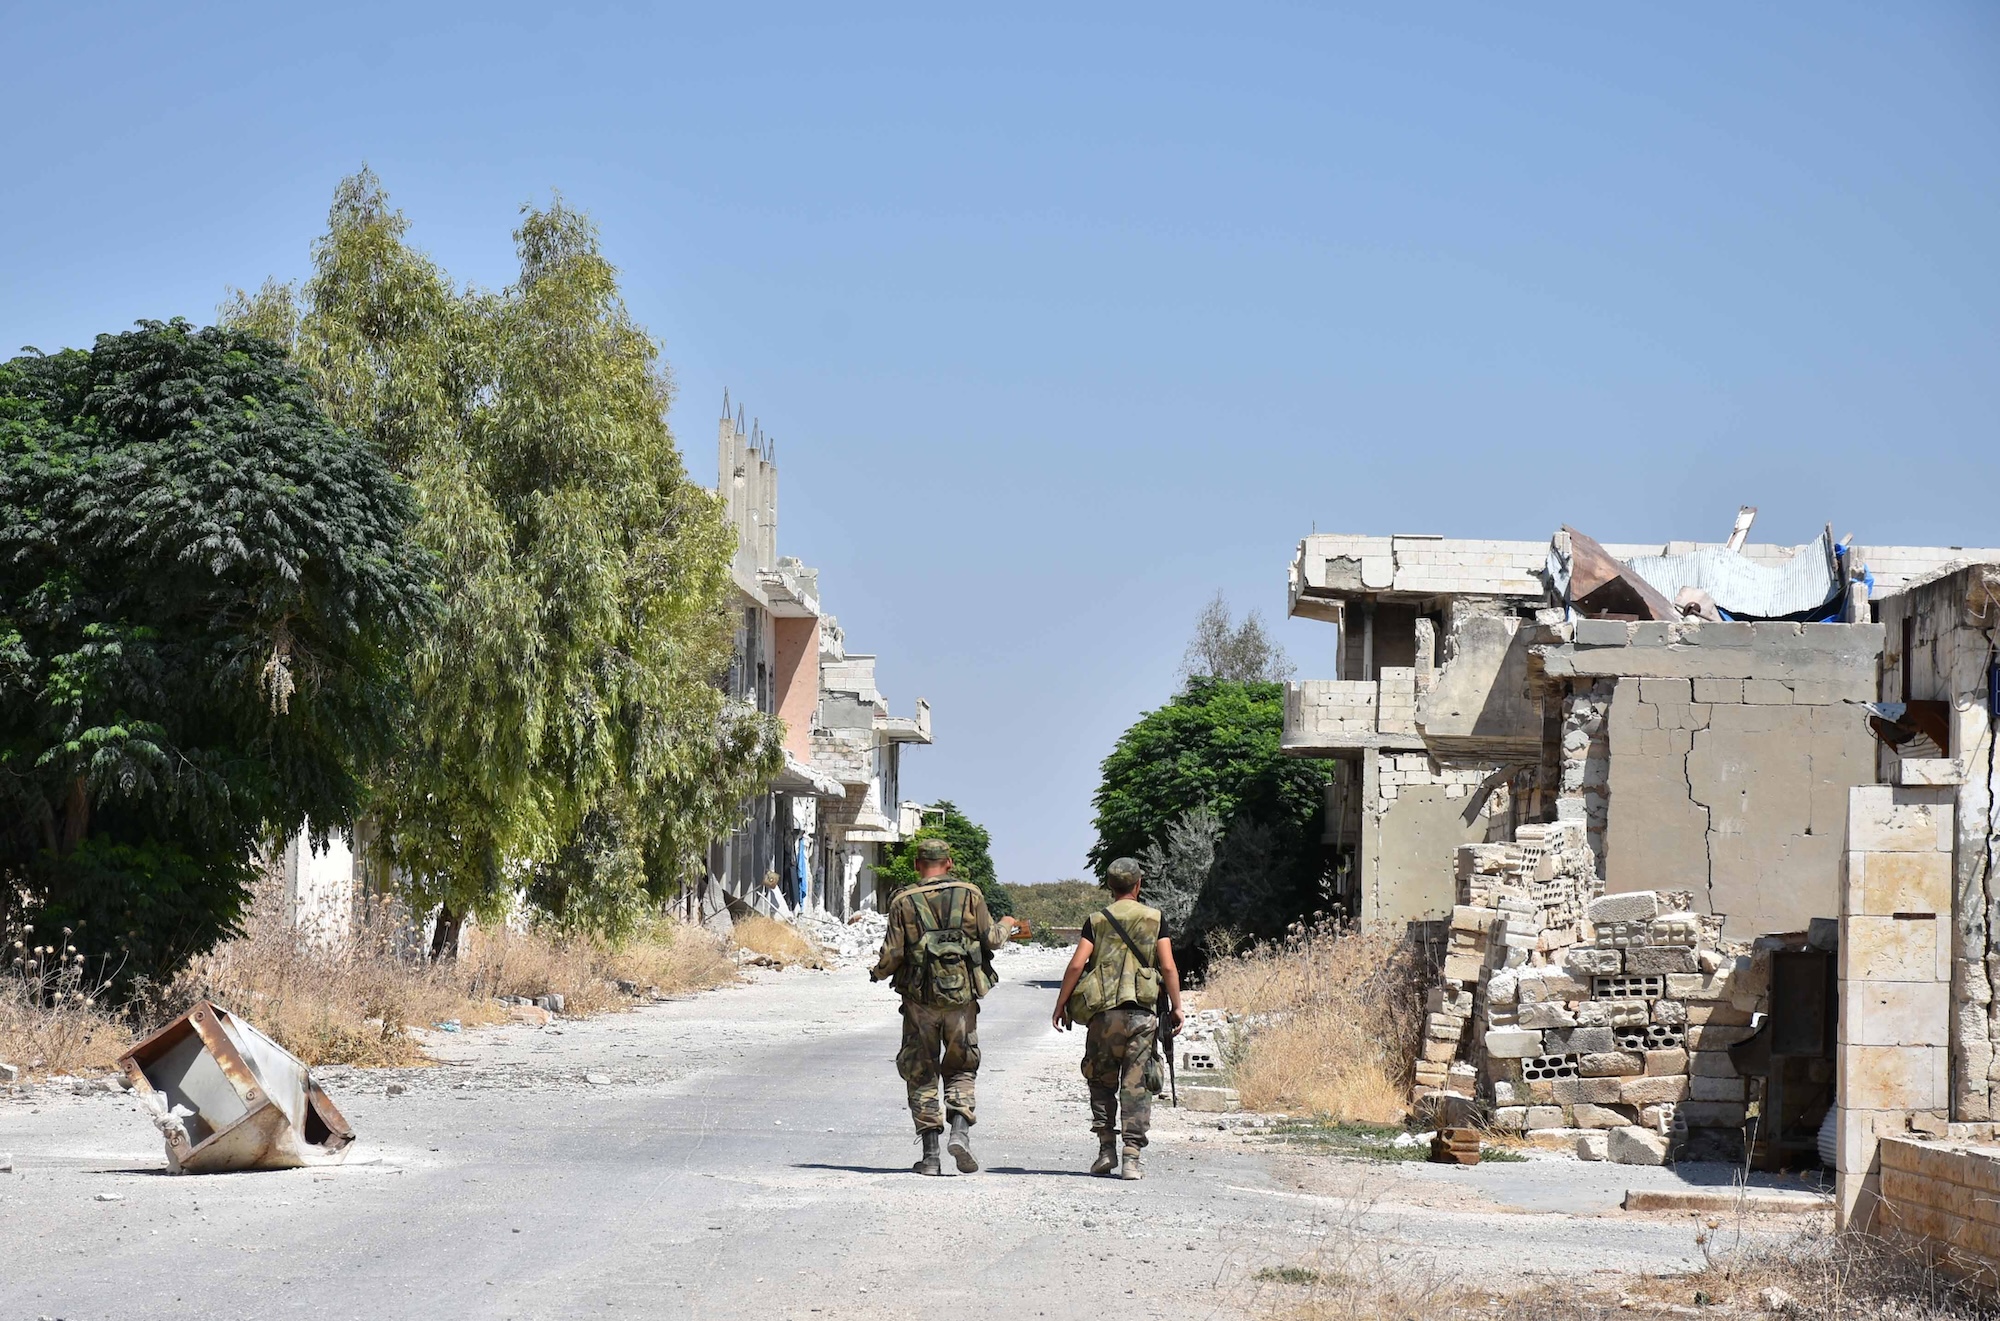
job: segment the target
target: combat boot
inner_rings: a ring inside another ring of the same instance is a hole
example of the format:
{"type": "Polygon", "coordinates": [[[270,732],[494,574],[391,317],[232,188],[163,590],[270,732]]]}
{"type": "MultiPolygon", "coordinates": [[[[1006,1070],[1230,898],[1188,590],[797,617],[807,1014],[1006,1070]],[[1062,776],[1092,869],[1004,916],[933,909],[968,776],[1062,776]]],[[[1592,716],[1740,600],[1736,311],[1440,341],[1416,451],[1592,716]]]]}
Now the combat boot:
{"type": "Polygon", "coordinates": [[[954,1115],[951,1120],[947,1149],[954,1159],[959,1173],[973,1173],[980,1169],[970,1145],[969,1122],[961,1115],[954,1115]]]}
{"type": "Polygon", "coordinates": [[[1123,1180],[1143,1180],[1144,1173],[1140,1147],[1129,1143],[1124,1146],[1119,1176],[1123,1180]]]}
{"type": "Polygon", "coordinates": [[[1100,1135],[1100,1149],[1090,1168],[1091,1175],[1104,1175],[1113,1172],[1118,1164],[1118,1134],[1114,1131],[1100,1135]]]}
{"type": "Polygon", "coordinates": [[[939,1149],[940,1145],[940,1132],[934,1130],[921,1132],[922,1156],[912,1167],[913,1172],[929,1176],[941,1176],[942,1172],[939,1149]]]}

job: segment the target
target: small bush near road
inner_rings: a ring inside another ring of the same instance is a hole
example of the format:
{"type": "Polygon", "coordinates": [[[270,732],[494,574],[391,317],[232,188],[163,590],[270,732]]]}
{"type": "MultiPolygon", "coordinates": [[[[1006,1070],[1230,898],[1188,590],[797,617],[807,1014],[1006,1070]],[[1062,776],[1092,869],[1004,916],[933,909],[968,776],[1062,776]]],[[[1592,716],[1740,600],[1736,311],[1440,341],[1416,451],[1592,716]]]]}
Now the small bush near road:
{"type": "Polygon", "coordinates": [[[1420,950],[1395,933],[1321,925],[1295,928],[1284,940],[1259,944],[1238,955],[1218,955],[1210,963],[1203,999],[1205,1006],[1261,1019],[1232,1049],[1234,1081],[1246,1109],[1321,1116],[1343,1123],[1397,1123],[1405,1116],[1413,1063],[1421,1038],[1429,967],[1420,950]]]}

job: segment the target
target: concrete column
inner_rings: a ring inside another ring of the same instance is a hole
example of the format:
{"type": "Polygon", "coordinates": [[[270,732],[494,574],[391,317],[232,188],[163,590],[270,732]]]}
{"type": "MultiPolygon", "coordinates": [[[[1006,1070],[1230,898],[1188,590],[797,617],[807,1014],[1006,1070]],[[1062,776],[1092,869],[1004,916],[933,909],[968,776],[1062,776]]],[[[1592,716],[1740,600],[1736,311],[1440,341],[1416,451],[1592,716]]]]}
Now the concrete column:
{"type": "Polygon", "coordinates": [[[1907,1130],[1912,1115],[1927,1114],[1942,1122],[1948,1115],[1953,840],[1955,813],[1950,787],[1860,786],[1849,790],[1838,966],[1840,1013],[1837,1070],[1837,1210],[1841,1227],[1869,1228],[1880,1204],[1880,1138],[1907,1130]]]}
{"type": "Polygon", "coordinates": [[[1358,907],[1362,920],[1368,924],[1382,919],[1380,888],[1381,854],[1380,810],[1381,754],[1375,747],[1362,750],[1360,762],[1361,782],[1356,849],[1358,907]]]}

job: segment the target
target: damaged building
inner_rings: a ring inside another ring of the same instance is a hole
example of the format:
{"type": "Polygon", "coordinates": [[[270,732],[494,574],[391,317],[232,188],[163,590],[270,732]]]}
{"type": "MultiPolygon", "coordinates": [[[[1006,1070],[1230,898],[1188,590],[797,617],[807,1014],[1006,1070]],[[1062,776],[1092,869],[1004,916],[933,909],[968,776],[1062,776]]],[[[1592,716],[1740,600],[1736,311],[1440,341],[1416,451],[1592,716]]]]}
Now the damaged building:
{"type": "Polygon", "coordinates": [[[707,918],[725,909],[815,907],[841,916],[882,904],[874,873],[884,848],[907,837],[920,810],[899,798],[902,748],[931,742],[930,707],[920,698],[911,716],[893,716],[875,681],[875,655],[849,652],[837,619],[822,609],[817,571],[777,552],[778,472],[771,443],[755,423],[746,429],[740,408],[732,417],[726,397],[718,445],[719,495],[738,538],[731,579],[738,626],[727,685],[730,698],[780,719],[785,727],[784,765],[768,791],[746,802],[739,826],[711,847],[707,873],[689,900],[707,918]]]}
{"type": "Polygon", "coordinates": [[[1993,718],[2000,696],[1992,607],[2000,549],[1862,547],[1826,533],[1801,547],[1750,544],[1748,509],[1725,542],[1606,546],[1567,526],[1542,543],[1317,534],[1302,541],[1291,566],[1290,614],[1334,624],[1333,677],[1287,685],[1283,744],[1289,754],[1333,759],[1326,842],[1339,861],[1342,907],[1360,921],[1414,925],[1444,950],[1417,1071],[1418,1091],[1487,1105],[1500,1127],[1575,1135],[1580,1155],[1658,1161],[1677,1151],[1789,1164],[1834,1147],[1844,1214],[1866,1217],[1899,1181],[1879,1144],[1990,1136],[2000,1099],[1992,880],[1993,718]]]}

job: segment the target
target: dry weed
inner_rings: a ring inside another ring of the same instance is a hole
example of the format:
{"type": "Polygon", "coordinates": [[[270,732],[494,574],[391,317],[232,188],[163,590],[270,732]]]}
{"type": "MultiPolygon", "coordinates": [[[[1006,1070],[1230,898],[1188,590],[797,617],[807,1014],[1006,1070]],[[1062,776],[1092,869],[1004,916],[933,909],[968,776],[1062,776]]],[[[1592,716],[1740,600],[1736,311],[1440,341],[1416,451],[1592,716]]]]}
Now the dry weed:
{"type": "Polygon", "coordinates": [[[35,939],[32,926],[6,952],[6,966],[0,969],[0,1061],[17,1065],[29,1076],[52,1074],[84,1075],[109,1070],[132,1039],[129,1029],[98,999],[97,988],[86,974],[84,957],[69,942],[72,933],[65,928],[53,943],[30,944],[35,939]]]}
{"type": "Polygon", "coordinates": [[[794,926],[763,915],[754,913],[737,920],[734,925],[734,938],[738,946],[750,952],[773,960],[784,966],[800,965],[813,968],[826,967],[825,953],[794,926]]]}
{"type": "Polygon", "coordinates": [[[1777,1241],[1749,1236],[1739,1218],[1729,1227],[1712,1220],[1702,1240],[1707,1263],[1703,1270],[1670,1282],[1649,1282],[1653,1294],[1669,1286],[1683,1303],[1697,1292],[1714,1304],[1754,1305],[1768,1290],[1777,1289],[1791,1300],[1782,1315],[1802,1321],[1829,1321],[1857,1317],[1893,1317],[1903,1321],[1993,1321],[2000,1313],[1993,1268],[1971,1261],[1956,1261],[1935,1245],[1905,1237],[1884,1237],[1817,1226],[1777,1241]]]}
{"type": "Polygon", "coordinates": [[[1322,1115],[1340,1122],[1399,1122],[1405,1114],[1413,1062],[1421,1039],[1429,967],[1420,950],[1395,933],[1337,927],[1329,923],[1295,930],[1288,939],[1211,960],[1203,1003],[1261,1019],[1233,1051],[1234,1080],[1244,1105],[1249,1109],[1322,1115]]]}

